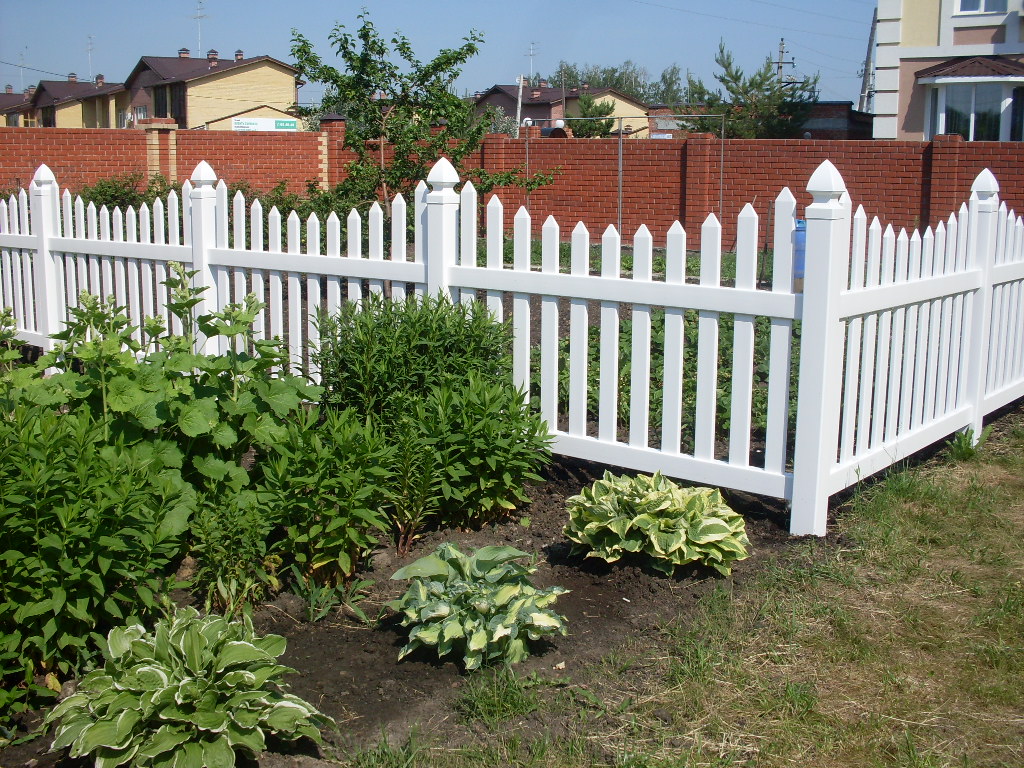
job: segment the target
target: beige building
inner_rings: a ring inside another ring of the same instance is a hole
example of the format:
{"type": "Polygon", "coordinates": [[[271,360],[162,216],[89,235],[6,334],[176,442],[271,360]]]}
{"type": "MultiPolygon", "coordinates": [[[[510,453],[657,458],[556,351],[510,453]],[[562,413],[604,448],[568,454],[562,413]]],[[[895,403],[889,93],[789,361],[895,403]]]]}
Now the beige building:
{"type": "Polygon", "coordinates": [[[942,133],[958,133],[972,141],[1024,141],[1024,30],[1020,0],[879,0],[875,58],[874,139],[925,140],[942,133]]]}
{"type": "Polygon", "coordinates": [[[130,127],[143,119],[156,117],[173,118],[181,129],[233,129],[230,117],[246,113],[271,115],[293,111],[297,101],[297,69],[268,56],[245,57],[241,50],[236,51],[233,59],[220,59],[217,51],[211,50],[204,59],[192,59],[189,50],[182,48],[176,57],[142,57],[126,81],[124,94],[119,95],[116,107],[118,127],[130,127]]]}
{"type": "MultiPolygon", "coordinates": [[[[565,120],[571,130],[573,122],[572,118],[580,116],[579,97],[582,91],[588,93],[600,104],[612,103],[613,109],[610,118],[622,118],[623,135],[632,138],[650,138],[647,105],[611,88],[589,89],[552,87],[544,80],[537,86],[524,85],[520,96],[519,85],[495,85],[486,91],[475,95],[474,104],[480,114],[487,106],[500,107],[505,114],[514,117],[518,111],[521,120],[529,119],[533,124],[545,129],[553,128],[558,120],[565,120]]],[[[619,123],[617,119],[613,124],[613,134],[617,132],[619,123]]]]}
{"type": "Polygon", "coordinates": [[[113,126],[115,117],[115,101],[124,88],[123,83],[107,83],[102,75],[97,75],[95,81],[79,81],[75,73],[70,73],[65,81],[40,81],[38,85],[25,93],[20,103],[4,108],[0,105],[8,126],[27,127],[84,128],[108,128],[113,126]]]}

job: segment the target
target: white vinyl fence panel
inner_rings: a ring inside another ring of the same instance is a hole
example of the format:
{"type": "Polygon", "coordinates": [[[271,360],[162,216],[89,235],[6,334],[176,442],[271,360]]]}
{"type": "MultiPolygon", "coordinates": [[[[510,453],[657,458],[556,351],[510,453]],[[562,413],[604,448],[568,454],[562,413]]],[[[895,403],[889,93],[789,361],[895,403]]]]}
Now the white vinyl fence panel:
{"type": "MultiPolygon", "coordinates": [[[[377,293],[393,300],[440,295],[462,302],[481,301],[513,330],[513,379],[519,387],[532,390],[560,454],[789,500],[792,533],[824,535],[828,497],[957,430],[981,431],[983,416],[1024,396],[1024,222],[998,200],[998,184],[987,170],[977,178],[969,201],[932,230],[898,233],[853,206],[839,172],[827,161],[810,178],[803,294],[792,290],[796,199],[787,188],[775,200],[770,282],[758,282],[758,216],[750,204],[737,217],[735,254],[723,254],[721,221],[710,214],[701,226],[698,270],[687,274],[688,235],[677,221],[667,232],[566,229],[551,217],[536,223],[524,207],[515,214],[511,233],[503,231],[504,207],[496,195],[483,205],[471,183],[456,192],[460,179],[448,160],[441,160],[408,202],[399,196],[390,201],[390,223],[382,205],[323,221],[232,197],[209,165],[201,162],[179,195],[126,211],[97,208],[60,190],[50,170],[41,165],[29,189],[0,202],[0,304],[13,312],[20,339],[47,349],[82,291],[114,297],[136,324],[153,315],[181,330],[167,309],[168,262],[179,262],[195,273],[194,284],[205,291],[197,312],[215,311],[252,293],[265,303],[252,328],[256,339],[282,338],[293,368],[319,378],[309,352],[318,342],[317,316],[377,293]],[[533,234],[540,227],[540,261],[533,259],[533,234]],[[722,280],[726,264],[736,273],[722,280]]],[[[225,352],[224,339],[204,341],[207,352],[225,352]]]]}

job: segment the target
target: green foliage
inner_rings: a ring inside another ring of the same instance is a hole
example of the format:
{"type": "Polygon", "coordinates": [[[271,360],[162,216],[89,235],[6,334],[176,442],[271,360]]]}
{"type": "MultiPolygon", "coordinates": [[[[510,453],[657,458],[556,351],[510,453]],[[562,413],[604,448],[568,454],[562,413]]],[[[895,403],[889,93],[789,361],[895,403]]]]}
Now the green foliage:
{"type": "Polygon", "coordinates": [[[21,358],[20,343],[16,335],[16,325],[12,310],[8,307],[2,307],[0,311],[0,383],[4,382],[13,370],[16,364],[21,358]]]}
{"type": "MultiPolygon", "coordinates": [[[[678,105],[685,101],[680,67],[676,63],[666,67],[657,79],[653,79],[647,69],[629,59],[618,65],[579,64],[564,61],[559,62],[557,69],[545,78],[555,87],[564,87],[568,90],[574,87],[581,88],[585,84],[589,84],[591,90],[611,88],[647,104],[678,105]]],[[[538,75],[533,82],[535,86],[542,78],[538,75]]]]}
{"type": "Polygon", "coordinates": [[[214,609],[226,614],[234,614],[248,602],[257,602],[280,587],[277,571],[282,558],[268,554],[267,542],[274,523],[268,516],[268,510],[257,503],[256,494],[248,489],[239,492],[204,496],[193,519],[191,527],[192,553],[197,560],[193,589],[205,595],[207,612],[214,609]]]}
{"type": "Polygon", "coordinates": [[[6,657],[5,668],[20,666],[28,673],[55,670],[69,677],[93,656],[97,634],[128,619],[153,615],[179,552],[196,496],[165,453],[151,445],[107,445],[100,426],[78,413],[59,414],[41,406],[22,406],[0,421],[0,528],[4,533],[4,546],[0,558],[0,657],[6,657]],[[17,664],[9,657],[18,654],[17,664]]]}
{"type": "Polygon", "coordinates": [[[569,520],[564,532],[573,542],[573,553],[613,562],[630,553],[643,554],[652,567],[668,575],[672,574],[677,566],[695,562],[710,566],[724,575],[728,575],[735,561],[747,558],[749,544],[743,518],[726,505],[717,489],[701,488],[681,488],[660,474],[617,477],[606,471],[604,477],[567,501],[569,520]]]}
{"type": "Polygon", "coordinates": [[[538,590],[528,579],[537,566],[517,563],[528,554],[510,547],[487,546],[467,556],[451,544],[442,544],[436,551],[395,572],[392,579],[411,579],[411,584],[403,596],[388,606],[402,614],[402,626],[412,627],[408,641],[399,654],[399,660],[421,646],[436,647],[439,657],[460,652],[466,669],[471,670],[492,662],[517,663],[529,656],[528,640],[536,640],[555,633],[566,634],[565,618],[547,607],[568,590],[556,586],[538,590]]]}
{"type": "Polygon", "coordinates": [[[955,461],[970,461],[976,457],[987,441],[992,429],[991,427],[985,427],[976,441],[972,428],[956,433],[946,442],[947,455],[955,461]]]}
{"type": "Polygon", "coordinates": [[[283,675],[293,670],[276,663],[287,643],[277,635],[257,636],[248,618],[236,623],[219,616],[202,617],[189,607],[169,618],[159,620],[151,634],[138,624],[112,629],[107,637],[104,666],[84,676],[76,691],[46,716],[46,724],[58,722],[51,751],[67,748],[72,757],[91,756],[97,766],[234,766],[237,752],[253,759],[266,749],[266,735],[293,740],[305,736],[320,742],[319,729],[332,721],[305,701],[284,691],[283,675]]]}
{"type": "Polygon", "coordinates": [[[320,371],[324,389],[323,403],[337,407],[348,407],[385,425],[395,424],[407,410],[410,400],[434,388],[462,383],[475,373],[490,382],[504,377],[511,368],[511,331],[509,327],[495,322],[484,306],[478,303],[453,305],[448,299],[410,298],[403,302],[393,301],[371,294],[359,304],[347,303],[334,315],[321,317],[319,324],[320,345],[312,357],[320,371]]]}
{"type": "Polygon", "coordinates": [[[378,543],[372,531],[387,531],[387,525],[380,508],[386,499],[386,489],[391,477],[389,467],[393,450],[384,438],[353,412],[323,409],[323,424],[317,426],[320,410],[312,408],[295,412],[285,428],[282,440],[273,446],[265,458],[262,479],[256,490],[261,508],[268,510],[283,533],[271,546],[270,551],[286,562],[298,564],[305,580],[334,586],[351,577],[363,556],[378,543]]]}
{"type": "MultiPolygon", "coordinates": [[[[324,63],[309,40],[293,28],[291,52],[301,76],[309,82],[321,83],[327,88],[321,105],[305,111],[306,120],[317,123],[321,115],[335,111],[346,116],[345,148],[358,156],[347,168],[347,176],[335,191],[353,207],[365,206],[380,198],[390,214],[390,202],[396,194],[408,195],[442,155],[449,159],[463,178],[473,178],[474,172],[464,167],[466,159],[477,150],[492,121],[491,115],[475,116],[472,106],[455,95],[454,83],[466,62],[478,53],[483,36],[472,30],[458,47],[442,49],[426,63],[416,56],[407,37],[397,33],[389,41],[381,36],[365,10],[356,17],[361,21],[353,35],[339,23],[328,37],[343,65],[340,69],[324,63]]],[[[517,185],[530,182],[530,177],[516,175],[508,180],[517,185]]]]}
{"type": "Polygon", "coordinates": [[[611,115],[614,111],[614,104],[610,101],[599,102],[590,93],[581,93],[578,98],[579,117],[588,119],[584,120],[572,120],[571,125],[573,136],[580,138],[600,138],[608,136],[613,129],[614,121],[610,119],[598,119],[611,115]]]}
{"type": "MultiPolygon", "coordinates": [[[[796,82],[787,82],[777,76],[770,58],[766,59],[762,66],[748,76],[736,64],[731,54],[721,42],[714,62],[723,70],[714,76],[722,88],[712,91],[699,79],[689,76],[687,87],[691,103],[702,105],[703,112],[710,115],[727,115],[726,138],[789,138],[799,136],[812,107],[817,101],[818,75],[796,82]]],[[[688,120],[689,128],[694,131],[719,132],[722,123],[715,118],[688,120]]]]}
{"type": "Polygon", "coordinates": [[[494,322],[482,304],[458,305],[432,299],[389,302],[370,296],[359,308],[348,304],[336,315],[320,319],[321,346],[313,355],[321,371],[325,404],[352,409],[387,444],[389,452],[378,459],[381,475],[373,480],[389,489],[382,506],[392,526],[401,552],[406,552],[421,527],[431,518],[444,525],[475,526],[495,519],[525,500],[522,488],[549,459],[548,437],[542,423],[511,384],[510,333],[508,327],[494,322]]]}
{"type": "Polygon", "coordinates": [[[97,181],[94,185],[88,185],[81,188],[79,193],[85,204],[94,203],[97,208],[104,206],[112,210],[115,206],[124,211],[130,206],[139,209],[143,203],[152,206],[157,198],[165,199],[172,189],[180,194],[180,185],[169,183],[162,175],[158,174],[144,184],[144,175],[140,172],[133,172],[97,181]]]}
{"type": "Polygon", "coordinates": [[[540,697],[537,690],[540,683],[535,677],[520,677],[511,666],[502,666],[485,673],[472,676],[467,681],[463,692],[455,703],[455,709],[466,722],[478,721],[491,729],[513,718],[526,716],[540,708],[540,697]]]}

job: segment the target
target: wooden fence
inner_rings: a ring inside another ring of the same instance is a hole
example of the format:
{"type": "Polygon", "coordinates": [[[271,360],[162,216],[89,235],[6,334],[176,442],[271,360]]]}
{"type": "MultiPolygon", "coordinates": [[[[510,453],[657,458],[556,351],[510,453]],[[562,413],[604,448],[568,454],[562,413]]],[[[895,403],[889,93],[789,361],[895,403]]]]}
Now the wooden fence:
{"type": "MultiPolygon", "coordinates": [[[[318,342],[316,318],[372,291],[393,298],[442,294],[456,301],[485,301],[496,317],[512,316],[514,382],[535,392],[557,453],[788,500],[793,534],[825,534],[829,496],[960,429],[980,434],[983,416],[1024,395],[1024,223],[998,201],[998,183],[988,170],[977,176],[970,201],[933,231],[897,234],[852,206],[841,176],[827,160],[809,178],[804,293],[793,292],[794,196],[783,188],[774,205],[772,255],[758,254],[758,217],[749,204],[738,216],[736,254],[721,254],[721,223],[710,214],[700,229],[699,268],[687,275],[687,232],[677,223],[658,239],[642,225],[625,247],[614,227],[604,230],[597,250],[582,223],[572,229],[564,255],[562,229],[551,217],[542,224],[539,261],[532,257],[530,213],[521,208],[514,218],[509,264],[500,199],[486,203],[482,238],[477,193],[442,159],[415,191],[411,232],[404,199],[392,200],[389,232],[379,204],[362,219],[354,210],[345,220],[300,219],[229,195],[208,164],[200,163],[182,193],[138,210],[98,210],[60,191],[50,170],[40,166],[29,190],[0,203],[0,303],[14,310],[20,339],[46,349],[82,290],[115,297],[137,325],[146,315],[167,315],[164,280],[171,260],[197,271],[195,284],[206,289],[199,312],[217,309],[253,291],[268,303],[253,327],[257,337],[282,337],[295,364],[316,380],[307,350],[318,342]]],[[[209,352],[222,340],[204,341],[209,352]]]]}

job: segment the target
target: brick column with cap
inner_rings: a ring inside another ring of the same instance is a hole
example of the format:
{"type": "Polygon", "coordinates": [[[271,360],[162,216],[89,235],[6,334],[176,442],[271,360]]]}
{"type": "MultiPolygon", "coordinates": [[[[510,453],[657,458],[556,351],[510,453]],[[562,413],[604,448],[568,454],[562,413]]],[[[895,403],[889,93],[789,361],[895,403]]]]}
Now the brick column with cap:
{"type": "Polygon", "coordinates": [[[146,131],[147,171],[147,180],[151,180],[159,174],[172,182],[177,181],[177,143],[176,139],[177,123],[174,118],[146,118],[138,121],[138,127],[146,131]]]}
{"type": "Polygon", "coordinates": [[[320,117],[321,139],[320,145],[321,157],[321,187],[330,188],[341,182],[342,175],[344,144],[346,132],[346,122],[343,116],[336,114],[327,114],[320,117]]]}

